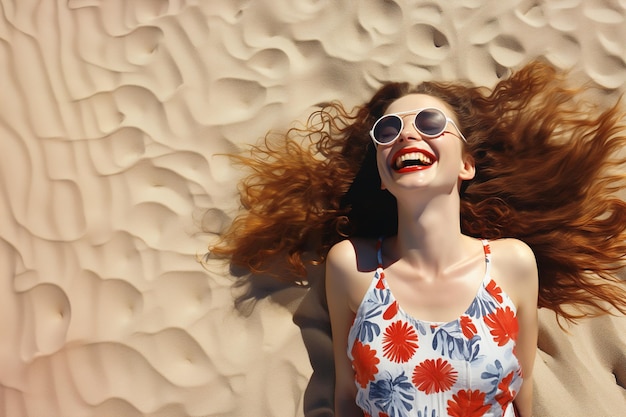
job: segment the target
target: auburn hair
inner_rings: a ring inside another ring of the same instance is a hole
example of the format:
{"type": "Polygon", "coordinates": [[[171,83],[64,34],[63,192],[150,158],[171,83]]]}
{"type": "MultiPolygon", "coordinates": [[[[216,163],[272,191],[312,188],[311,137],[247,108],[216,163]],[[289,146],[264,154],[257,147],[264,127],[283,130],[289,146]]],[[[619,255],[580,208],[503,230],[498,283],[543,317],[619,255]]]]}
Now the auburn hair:
{"type": "Polygon", "coordinates": [[[307,264],[321,264],[332,244],[352,236],[375,237],[397,234],[397,210],[395,198],[381,187],[369,131],[391,102],[407,94],[424,93],[441,99],[454,111],[460,128],[467,139],[466,151],[475,159],[476,177],[462,185],[460,218],[463,233],[471,236],[492,239],[511,237],[524,241],[535,253],[540,277],[538,305],[552,310],[570,321],[588,314],[607,313],[611,306],[626,314],[626,287],[617,274],[626,259],[626,204],[618,194],[626,187],[624,170],[626,158],[620,151],[626,147],[626,129],[624,115],[618,103],[604,110],[586,97],[587,87],[570,87],[566,72],[559,71],[547,63],[534,61],[502,80],[492,90],[463,83],[427,82],[417,85],[394,82],[384,84],[366,104],[349,111],[339,102],[323,103],[312,113],[304,126],[292,128],[282,135],[268,134],[260,145],[251,147],[249,155],[238,154],[231,157],[250,171],[240,185],[242,211],[209,249],[211,256],[223,258],[254,273],[273,273],[279,279],[306,284],[307,264]]]}

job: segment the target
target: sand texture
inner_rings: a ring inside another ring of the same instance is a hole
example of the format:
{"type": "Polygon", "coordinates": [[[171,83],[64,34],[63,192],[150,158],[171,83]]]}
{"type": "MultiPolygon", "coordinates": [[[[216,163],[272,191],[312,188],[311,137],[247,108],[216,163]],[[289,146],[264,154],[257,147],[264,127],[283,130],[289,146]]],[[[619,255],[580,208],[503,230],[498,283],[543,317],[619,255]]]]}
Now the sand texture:
{"type": "MultiPolygon", "coordinates": [[[[383,80],[465,79],[488,87],[528,60],[540,56],[599,87],[599,100],[613,101],[626,92],[626,0],[439,0],[66,0],[0,0],[0,417],[253,417],[330,416],[331,369],[327,318],[319,278],[311,289],[287,288],[259,277],[252,286],[235,287],[227,266],[215,263],[205,271],[197,261],[213,235],[199,230],[217,231],[232,218],[238,207],[237,184],[242,172],[221,155],[255,143],[270,128],[283,128],[317,102],[339,99],[350,105],[364,101],[383,80]]],[[[542,311],[535,391],[537,416],[626,416],[626,319],[622,317],[587,320],[563,333],[549,312],[542,311]]]]}

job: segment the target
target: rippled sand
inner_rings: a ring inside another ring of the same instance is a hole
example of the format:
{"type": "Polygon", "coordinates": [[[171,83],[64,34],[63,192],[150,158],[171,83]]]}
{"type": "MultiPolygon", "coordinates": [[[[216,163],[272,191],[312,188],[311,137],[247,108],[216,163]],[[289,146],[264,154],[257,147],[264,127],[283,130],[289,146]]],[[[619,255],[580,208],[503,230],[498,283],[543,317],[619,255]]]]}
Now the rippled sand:
{"type": "MultiPolygon", "coordinates": [[[[205,272],[196,260],[212,237],[199,232],[200,224],[217,231],[237,210],[236,184],[241,173],[220,155],[256,142],[269,128],[283,128],[317,102],[339,99],[353,105],[366,99],[382,80],[466,79],[488,87],[530,58],[542,56],[599,87],[598,99],[611,101],[626,92],[626,2],[593,0],[510,1],[490,0],[411,1],[233,0],[177,1],[157,0],[69,0],[64,2],[0,0],[0,373],[0,415],[9,417],[166,416],[303,416],[330,415],[327,321],[317,286],[308,292],[261,281],[253,288],[234,288],[227,267],[216,263],[205,272]],[[236,310],[233,301],[238,296],[242,302],[236,310]]],[[[624,317],[589,320],[564,334],[548,312],[542,312],[541,350],[536,367],[536,416],[621,416],[626,408],[626,325],[624,317]]]]}

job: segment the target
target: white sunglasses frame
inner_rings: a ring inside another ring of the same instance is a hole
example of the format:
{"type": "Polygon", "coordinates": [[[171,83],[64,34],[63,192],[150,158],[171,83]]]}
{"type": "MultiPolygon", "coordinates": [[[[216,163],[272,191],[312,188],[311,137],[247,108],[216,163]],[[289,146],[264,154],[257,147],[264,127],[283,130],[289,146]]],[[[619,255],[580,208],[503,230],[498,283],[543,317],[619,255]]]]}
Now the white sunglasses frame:
{"type": "Polygon", "coordinates": [[[464,142],[467,143],[467,140],[453,120],[447,116],[443,110],[435,107],[428,107],[401,112],[384,114],[378,119],[377,119],[369,133],[371,138],[376,145],[388,146],[394,143],[399,138],[404,127],[404,120],[401,116],[415,113],[415,117],[413,118],[411,123],[416,130],[425,137],[432,138],[441,136],[445,131],[446,126],[444,126],[441,132],[435,135],[430,135],[423,132],[417,127],[415,121],[418,114],[425,110],[435,110],[441,113],[445,118],[447,122],[446,125],[449,123],[453,125],[464,142]],[[389,142],[379,142],[374,135],[374,131],[379,122],[384,118],[390,116],[397,116],[401,123],[401,127],[397,136],[389,142]]]}

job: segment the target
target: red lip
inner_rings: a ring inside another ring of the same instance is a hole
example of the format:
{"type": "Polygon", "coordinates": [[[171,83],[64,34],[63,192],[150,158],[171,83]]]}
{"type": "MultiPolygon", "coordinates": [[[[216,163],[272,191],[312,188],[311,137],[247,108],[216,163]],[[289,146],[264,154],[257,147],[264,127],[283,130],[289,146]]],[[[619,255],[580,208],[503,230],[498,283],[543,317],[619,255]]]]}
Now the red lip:
{"type": "Polygon", "coordinates": [[[396,164],[396,160],[403,155],[411,153],[420,153],[430,159],[433,163],[437,160],[436,156],[426,150],[413,147],[409,147],[407,148],[403,148],[396,152],[393,156],[391,160],[391,166],[393,170],[399,173],[413,172],[428,169],[433,165],[414,165],[403,167],[399,169],[395,169],[396,164]]]}

